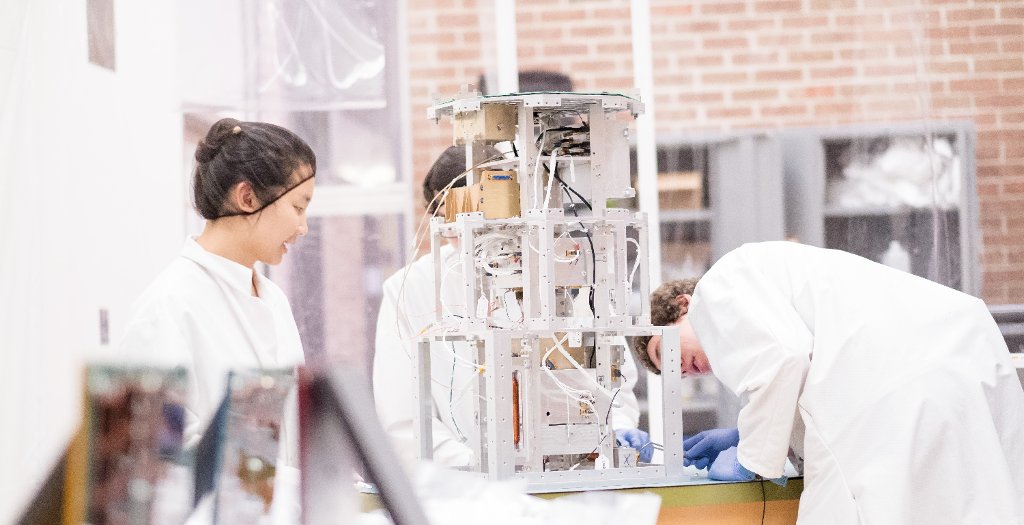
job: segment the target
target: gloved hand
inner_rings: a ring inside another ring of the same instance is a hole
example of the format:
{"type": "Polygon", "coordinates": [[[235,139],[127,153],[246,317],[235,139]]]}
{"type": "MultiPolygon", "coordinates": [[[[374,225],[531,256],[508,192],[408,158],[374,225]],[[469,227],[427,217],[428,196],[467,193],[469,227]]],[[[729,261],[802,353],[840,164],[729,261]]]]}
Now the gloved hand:
{"type": "Polygon", "coordinates": [[[654,448],[650,440],[648,433],[638,429],[620,429],[615,431],[617,440],[620,446],[627,446],[636,449],[639,454],[639,460],[649,464],[653,456],[654,448]]]}
{"type": "Polygon", "coordinates": [[[709,469],[708,479],[720,481],[750,481],[755,479],[755,474],[744,467],[738,462],[737,455],[737,447],[734,446],[719,453],[709,469]]]}
{"type": "Polygon", "coordinates": [[[694,466],[699,469],[707,469],[722,451],[738,445],[739,441],[738,429],[714,429],[701,432],[687,439],[683,442],[685,466],[694,466]]]}

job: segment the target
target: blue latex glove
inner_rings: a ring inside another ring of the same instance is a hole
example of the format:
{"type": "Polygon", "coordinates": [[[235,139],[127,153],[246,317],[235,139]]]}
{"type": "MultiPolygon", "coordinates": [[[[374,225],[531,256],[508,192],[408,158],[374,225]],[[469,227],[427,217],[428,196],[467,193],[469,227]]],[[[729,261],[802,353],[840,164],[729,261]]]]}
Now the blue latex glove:
{"type": "Polygon", "coordinates": [[[620,429],[615,431],[618,444],[621,446],[627,446],[636,449],[639,454],[639,460],[649,464],[653,456],[654,448],[650,440],[648,433],[638,429],[620,429]]]}
{"type": "Polygon", "coordinates": [[[737,455],[737,447],[732,447],[719,453],[709,469],[708,479],[720,481],[750,481],[755,479],[755,474],[744,467],[738,462],[737,455]]]}
{"type": "Polygon", "coordinates": [[[739,442],[738,429],[714,429],[701,432],[687,439],[683,442],[685,466],[694,466],[698,469],[706,469],[713,463],[721,452],[731,447],[737,446],[739,442]]]}

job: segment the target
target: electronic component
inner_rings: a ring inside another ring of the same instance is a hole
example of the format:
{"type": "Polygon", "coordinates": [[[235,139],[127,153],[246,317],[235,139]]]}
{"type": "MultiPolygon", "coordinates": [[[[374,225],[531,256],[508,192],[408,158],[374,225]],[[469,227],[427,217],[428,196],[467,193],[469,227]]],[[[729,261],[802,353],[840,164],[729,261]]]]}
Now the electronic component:
{"type": "Polygon", "coordinates": [[[420,402],[431,398],[431,344],[466,341],[479,378],[467,384],[480,429],[464,433],[478,460],[472,468],[494,479],[525,478],[532,490],[562,490],[659,484],[682,476],[680,377],[669,374],[663,380],[665,435],[652,437],[666,444],[664,465],[638,465],[638,450],[618,445],[612,425],[617,395],[625,380],[621,372],[629,336],[664,334],[663,361],[667,369],[678,369],[679,355],[675,328],[651,327],[648,301],[632,307],[629,300],[635,291],[647,298],[650,284],[645,271],[648,252],[646,215],[613,207],[615,200],[635,194],[629,184],[629,122],[643,110],[641,102],[626,95],[577,93],[538,93],[487,97],[470,95],[428,108],[431,118],[452,117],[455,143],[466,145],[468,186],[448,191],[444,216],[430,222],[438,310],[436,323],[419,341],[418,351],[413,353],[417,413],[414,428],[424,459],[432,454],[431,403],[420,402]],[[444,238],[458,238],[459,284],[444,289],[458,291],[457,303],[476,306],[454,314],[449,295],[440,292],[452,269],[441,266],[439,252],[444,238]],[[510,154],[482,156],[491,144],[512,141],[510,154]]]}

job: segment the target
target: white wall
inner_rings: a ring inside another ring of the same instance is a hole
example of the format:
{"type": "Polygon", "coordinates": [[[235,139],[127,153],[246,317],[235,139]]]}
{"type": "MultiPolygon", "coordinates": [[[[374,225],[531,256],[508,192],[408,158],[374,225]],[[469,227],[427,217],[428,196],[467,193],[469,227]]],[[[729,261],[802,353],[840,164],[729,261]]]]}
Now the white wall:
{"type": "Polygon", "coordinates": [[[78,422],[81,363],[100,354],[98,309],[109,308],[111,338],[122,332],[129,305],[153,277],[177,254],[184,236],[181,127],[174,0],[115,1],[117,72],[88,64],[85,2],[70,0],[5,0],[0,8],[0,160],[0,423],[0,523],[12,521],[62,450],[78,422]],[[22,27],[20,40],[10,34],[22,27]]]}

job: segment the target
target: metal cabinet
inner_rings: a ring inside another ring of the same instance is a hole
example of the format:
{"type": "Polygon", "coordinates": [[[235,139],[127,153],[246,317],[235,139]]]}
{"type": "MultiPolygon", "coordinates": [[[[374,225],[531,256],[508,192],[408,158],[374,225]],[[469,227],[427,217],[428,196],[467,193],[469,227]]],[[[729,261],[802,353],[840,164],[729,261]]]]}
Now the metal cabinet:
{"type": "Polygon", "coordinates": [[[879,262],[887,263],[976,296],[980,291],[978,214],[974,164],[974,132],[972,123],[926,123],[849,126],[826,129],[788,130],[782,133],[787,236],[808,244],[845,250],[879,262]]]}
{"type": "MultiPolygon", "coordinates": [[[[700,276],[721,256],[744,243],[784,239],[786,234],[784,207],[782,150],[780,139],[771,133],[750,132],[715,136],[659,136],[657,145],[659,194],[659,225],[662,259],[662,280],[669,280],[700,276]]],[[[713,377],[684,378],[683,387],[684,428],[691,432],[723,426],[734,426],[740,406],[739,401],[713,377]]]]}
{"type": "Polygon", "coordinates": [[[781,142],[773,135],[765,133],[746,133],[709,137],[659,137],[658,152],[660,227],[662,250],[662,276],[665,280],[698,276],[725,253],[747,242],[785,239],[785,225],[781,142]],[[688,187],[677,182],[685,175],[699,177],[699,184],[688,187]],[[674,198],[672,194],[688,190],[699,192],[699,197],[686,195],[674,198]]]}

